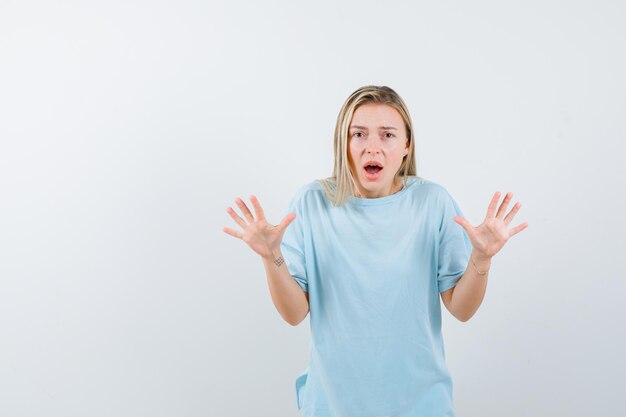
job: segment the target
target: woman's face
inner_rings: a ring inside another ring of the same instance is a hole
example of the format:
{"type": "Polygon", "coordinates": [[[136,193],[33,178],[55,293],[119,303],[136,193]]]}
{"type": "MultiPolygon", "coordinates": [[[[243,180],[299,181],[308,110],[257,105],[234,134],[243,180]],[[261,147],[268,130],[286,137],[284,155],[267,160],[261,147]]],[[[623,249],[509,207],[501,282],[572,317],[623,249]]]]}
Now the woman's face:
{"type": "Polygon", "coordinates": [[[389,105],[368,103],[357,108],[353,115],[348,134],[349,162],[359,192],[363,198],[378,198],[390,195],[398,191],[399,185],[393,183],[394,178],[400,167],[404,157],[408,152],[408,142],[404,122],[399,112],[389,105]],[[371,168],[365,168],[372,161],[376,162],[383,169],[371,168]]]}

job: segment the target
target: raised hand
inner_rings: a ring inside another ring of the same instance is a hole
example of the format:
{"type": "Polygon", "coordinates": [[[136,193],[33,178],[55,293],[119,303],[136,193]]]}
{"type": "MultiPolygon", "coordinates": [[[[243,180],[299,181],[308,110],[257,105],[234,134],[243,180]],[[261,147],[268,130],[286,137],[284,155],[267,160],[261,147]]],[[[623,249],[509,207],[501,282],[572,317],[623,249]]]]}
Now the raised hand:
{"type": "Polygon", "coordinates": [[[482,224],[476,227],[472,226],[467,220],[459,216],[455,216],[454,220],[465,229],[470,239],[474,249],[480,257],[491,258],[502,248],[509,238],[523,230],[528,226],[527,222],[521,224],[509,229],[507,227],[521,207],[521,203],[517,202],[505,217],[505,212],[513,194],[510,191],[505,197],[497,212],[496,207],[500,197],[500,192],[496,192],[492,198],[487,211],[487,214],[482,224]]]}
{"type": "Polygon", "coordinates": [[[284,232],[289,225],[296,217],[295,213],[288,213],[278,225],[272,225],[267,222],[262,208],[256,197],[253,194],[250,198],[257,218],[255,219],[245,203],[239,197],[235,201],[246,219],[244,221],[230,206],[226,210],[236,223],[242,227],[243,231],[237,231],[227,227],[222,228],[224,232],[242,240],[252,248],[255,252],[263,257],[267,257],[272,256],[273,252],[279,248],[284,232]]]}

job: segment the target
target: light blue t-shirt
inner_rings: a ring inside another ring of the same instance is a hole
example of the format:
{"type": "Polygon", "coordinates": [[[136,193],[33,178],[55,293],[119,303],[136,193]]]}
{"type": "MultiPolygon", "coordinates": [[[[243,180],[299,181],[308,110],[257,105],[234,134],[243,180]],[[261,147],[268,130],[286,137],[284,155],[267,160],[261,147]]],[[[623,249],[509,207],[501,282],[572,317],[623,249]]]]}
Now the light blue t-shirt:
{"type": "Polygon", "coordinates": [[[452,219],[463,215],[456,202],[442,185],[412,175],[400,192],[384,197],[372,199],[351,197],[345,206],[333,207],[320,182],[314,181],[298,189],[284,214],[295,212],[297,216],[286,229],[281,245],[281,250],[290,274],[309,295],[311,342],[308,368],[295,379],[296,401],[301,417],[453,417],[452,379],[446,365],[441,328],[441,310],[440,293],[455,286],[467,267],[472,247],[465,230],[452,219]]]}

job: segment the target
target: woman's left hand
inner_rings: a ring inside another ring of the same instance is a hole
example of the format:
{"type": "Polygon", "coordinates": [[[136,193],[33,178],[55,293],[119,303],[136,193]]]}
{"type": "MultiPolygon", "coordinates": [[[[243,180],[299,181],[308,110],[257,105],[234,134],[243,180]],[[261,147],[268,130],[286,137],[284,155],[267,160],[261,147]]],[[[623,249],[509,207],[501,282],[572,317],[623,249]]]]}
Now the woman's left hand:
{"type": "Polygon", "coordinates": [[[507,227],[521,207],[521,203],[516,203],[508,214],[505,216],[506,209],[512,197],[512,192],[507,193],[496,214],[496,207],[500,197],[500,193],[498,190],[494,195],[488,208],[486,216],[482,224],[476,227],[472,226],[467,220],[459,216],[455,216],[454,220],[465,229],[478,256],[485,258],[491,258],[503,247],[510,237],[525,229],[529,224],[526,222],[510,229],[507,227]]]}

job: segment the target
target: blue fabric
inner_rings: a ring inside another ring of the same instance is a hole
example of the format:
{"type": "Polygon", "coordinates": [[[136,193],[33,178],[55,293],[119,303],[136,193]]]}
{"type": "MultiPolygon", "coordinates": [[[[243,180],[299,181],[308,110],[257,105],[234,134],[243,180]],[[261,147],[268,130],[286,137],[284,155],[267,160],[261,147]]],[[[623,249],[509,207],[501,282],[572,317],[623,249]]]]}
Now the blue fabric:
{"type": "Polygon", "coordinates": [[[298,189],[284,214],[295,212],[297,217],[286,229],[280,248],[290,273],[304,291],[309,291],[311,343],[308,367],[295,379],[296,403],[302,417],[453,417],[452,379],[446,366],[441,327],[441,304],[439,293],[455,286],[467,267],[472,247],[465,230],[452,219],[463,215],[457,204],[443,186],[431,181],[412,176],[400,191],[389,196],[373,199],[351,197],[345,206],[333,207],[320,183],[314,181],[298,189]]]}

